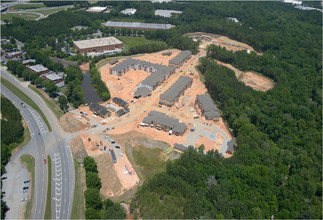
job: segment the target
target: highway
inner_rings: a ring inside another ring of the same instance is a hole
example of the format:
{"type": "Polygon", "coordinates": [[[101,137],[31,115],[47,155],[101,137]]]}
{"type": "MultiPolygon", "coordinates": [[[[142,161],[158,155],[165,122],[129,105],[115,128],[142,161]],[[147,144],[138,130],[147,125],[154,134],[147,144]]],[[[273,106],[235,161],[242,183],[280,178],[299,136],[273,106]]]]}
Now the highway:
{"type": "MultiPolygon", "coordinates": [[[[75,177],[74,163],[70,147],[69,146],[69,141],[65,138],[65,134],[60,127],[57,119],[53,113],[39,96],[31,90],[26,82],[21,82],[5,70],[5,68],[1,67],[1,76],[9,81],[22,91],[34,101],[45,115],[49,122],[53,131],[42,136],[45,148],[45,155],[50,155],[52,159],[52,200],[52,219],[70,219],[73,201],[75,177]]],[[[34,214],[40,211],[40,204],[35,204],[34,214]]],[[[36,152],[39,150],[35,147],[31,151],[36,152]]],[[[43,158],[41,163],[43,164],[43,158]]],[[[47,180],[46,182],[46,188],[47,186],[47,180]]],[[[38,199],[37,203],[40,202],[38,199]]]]}

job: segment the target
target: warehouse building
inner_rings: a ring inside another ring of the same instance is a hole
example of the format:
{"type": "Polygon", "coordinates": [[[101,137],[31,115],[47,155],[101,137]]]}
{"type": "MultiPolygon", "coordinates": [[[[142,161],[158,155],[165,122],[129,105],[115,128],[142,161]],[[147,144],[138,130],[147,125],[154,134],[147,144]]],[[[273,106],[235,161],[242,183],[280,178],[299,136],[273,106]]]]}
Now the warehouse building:
{"type": "Polygon", "coordinates": [[[201,110],[202,116],[204,116],[206,120],[211,120],[218,121],[220,118],[219,110],[209,95],[197,95],[196,98],[196,103],[201,110]]]}
{"type": "Polygon", "coordinates": [[[129,9],[125,9],[121,11],[119,12],[126,15],[131,15],[135,14],[137,10],[134,8],[127,8],[129,9]]]}
{"type": "Polygon", "coordinates": [[[174,134],[180,136],[182,136],[185,132],[187,129],[187,127],[185,123],[179,122],[179,120],[177,119],[172,118],[165,114],[157,111],[152,111],[143,119],[142,123],[147,125],[152,126],[158,129],[163,130],[167,132],[169,132],[169,134],[174,134]]]}
{"type": "Polygon", "coordinates": [[[105,118],[109,117],[111,114],[111,112],[109,111],[104,107],[96,103],[91,103],[90,108],[91,111],[95,114],[101,116],[99,117],[105,118]]]}
{"type": "Polygon", "coordinates": [[[172,66],[178,68],[183,65],[185,61],[189,60],[191,58],[192,52],[188,50],[184,50],[186,51],[183,51],[169,61],[169,66],[172,66]]]}
{"type": "Polygon", "coordinates": [[[174,145],[174,149],[184,152],[185,151],[189,148],[181,144],[175,143],[174,145]]]}
{"type": "Polygon", "coordinates": [[[112,100],[113,102],[122,107],[125,107],[129,104],[127,102],[122,99],[118,98],[119,97],[114,97],[112,100]]]}
{"type": "Polygon", "coordinates": [[[98,13],[102,13],[107,10],[107,7],[101,7],[95,6],[97,7],[91,7],[85,11],[88,11],[86,12],[98,13]]]}
{"type": "Polygon", "coordinates": [[[155,10],[155,16],[157,16],[168,17],[168,18],[173,16],[174,15],[178,15],[182,14],[182,11],[172,10],[155,10]]]}
{"type": "Polygon", "coordinates": [[[91,52],[101,52],[107,50],[113,50],[118,49],[123,47],[123,42],[114,37],[105,37],[107,38],[102,38],[86,40],[75,41],[73,42],[74,48],[78,50],[80,53],[91,52]]]}
{"type": "Polygon", "coordinates": [[[40,64],[36,64],[38,65],[35,65],[27,67],[29,70],[35,73],[38,73],[40,75],[44,74],[49,73],[49,69],[40,64]]]}
{"type": "Polygon", "coordinates": [[[159,30],[157,29],[165,30],[169,29],[173,26],[170,24],[164,24],[150,23],[132,22],[121,22],[111,21],[107,21],[105,24],[106,27],[110,28],[121,29],[123,28],[141,30],[159,30]]]}
{"type": "Polygon", "coordinates": [[[180,78],[168,89],[162,94],[160,95],[160,99],[159,104],[166,105],[169,107],[173,106],[178,100],[180,96],[184,94],[185,90],[190,87],[191,87],[193,80],[193,79],[187,76],[180,76],[180,78]]]}

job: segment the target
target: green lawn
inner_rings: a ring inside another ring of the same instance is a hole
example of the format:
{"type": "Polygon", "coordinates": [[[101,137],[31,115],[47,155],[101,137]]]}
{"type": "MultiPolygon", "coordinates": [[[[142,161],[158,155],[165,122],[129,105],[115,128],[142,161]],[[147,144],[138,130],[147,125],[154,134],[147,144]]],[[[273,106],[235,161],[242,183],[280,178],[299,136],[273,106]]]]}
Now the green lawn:
{"type": "Polygon", "coordinates": [[[28,86],[28,87],[38,94],[45,102],[48,107],[50,108],[57,118],[57,119],[61,119],[59,118],[64,114],[58,105],[53,99],[42,94],[42,92],[38,89],[31,85],[28,86]]]}
{"type": "Polygon", "coordinates": [[[75,184],[74,195],[72,211],[71,215],[71,219],[85,219],[84,212],[83,196],[82,187],[82,172],[80,164],[78,163],[76,159],[74,159],[75,173],[75,184]]]}
{"type": "Polygon", "coordinates": [[[24,126],[25,124],[24,129],[24,138],[23,142],[18,145],[18,148],[21,148],[28,144],[31,139],[30,132],[26,122],[23,120],[24,126]]]}
{"type": "Polygon", "coordinates": [[[41,3],[37,3],[32,4],[21,4],[15,5],[9,8],[9,10],[17,10],[28,9],[32,9],[46,7],[41,3]]]}
{"type": "Polygon", "coordinates": [[[52,219],[52,215],[51,202],[52,201],[51,196],[51,191],[52,175],[52,169],[51,162],[51,158],[48,154],[47,158],[48,170],[48,183],[47,194],[46,205],[44,219],[52,219]]]}
{"type": "Polygon", "coordinates": [[[42,118],[46,125],[47,125],[49,132],[53,131],[52,130],[48,121],[44,114],[32,99],[30,98],[24,93],[16,87],[10,82],[2,77],[1,78],[1,83],[17,96],[19,98],[24,101],[24,102],[30,106],[36,111],[37,111],[42,118]]]}
{"type": "Polygon", "coordinates": [[[117,38],[122,41],[122,42],[130,47],[133,47],[140,46],[148,44],[161,43],[160,41],[148,40],[144,37],[138,37],[122,36],[114,36],[117,38]]]}
{"type": "Polygon", "coordinates": [[[17,17],[22,18],[27,20],[31,20],[36,19],[40,16],[39,15],[32,13],[8,13],[4,14],[1,14],[1,19],[2,21],[7,20],[11,21],[14,18],[12,17],[17,17]]]}
{"type": "Polygon", "coordinates": [[[131,160],[131,162],[138,175],[145,180],[146,179],[150,177],[154,174],[158,172],[165,171],[166,166],[166,162],[163,160],[162,153],[164,151],[158,148],[148,148],[140,145],[133,148],[132,155],[134,160],[134,164],[131,160]],[[136,171],[139,170],[140,172],[136,171]]]}
{"type": "Polygon", "coordinates": [[[27,164],[27,168],[30,173],[31,171],[32,177],[32,178],[31,182],[32,186],[30,189],[31,193],[31,197],[30,198],[27,202],[24,215],[25,219],[31,219],[32,215],[33,204],[35,181],[35,161],[33,157],[29,155],[22,155],[20,159],[21,159],[22,162],[27,164]]]}
{"type": "Polygon", "coordinates": [[[46,16],[46,15],[53,14],[66,9],[67,8],[53,8],[55,9],[51,9],[37,10],[37,12],[38,12],[46,16]]]}

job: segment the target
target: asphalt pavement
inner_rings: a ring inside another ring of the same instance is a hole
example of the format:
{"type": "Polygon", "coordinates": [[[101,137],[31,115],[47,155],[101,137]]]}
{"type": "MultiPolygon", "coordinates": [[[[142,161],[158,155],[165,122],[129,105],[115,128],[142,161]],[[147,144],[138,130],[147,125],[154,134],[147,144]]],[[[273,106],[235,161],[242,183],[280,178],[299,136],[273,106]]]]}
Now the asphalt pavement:
{"type": "MultiPolygon", "coordinates": [[[[61,170],[56,169],[55,163],[52,163],[52,199],[52,219],[70,219],[73,201],[75,178],[74,162],[69,144],[69,139],[65,138],[65,134],[60,127],[57,118],[44,102],[41,97],[29,88],[27,84],[21,82],[5,70],[5,68],[1,66],[1,76],[8,80],[33,100],[45,115],[49,122],[52,129],[52,132],[41,135],[44,144],[37,143],[38,146],[45,146],[45,157],[49,154],[53,160],[57,154],[60,156],[61,170]],[[54,188],[61,184],[61,192],[54,188]],[[58,172],[61,172],[60,178],[54,178],[58,172]]],[[[44,205],[44,201],[43,204],[35,204],[34,214],[38,212],[42,212],[41,206],[44,205]]],[[[41,162],[43,165],[43,157],[40,163],[36,162],[36,174],[37,172],[37,167],[41,167],[41,162]]],[[[42,196],[46,196],[47,192],[46,190],[43,192],[39,192],[42,196]]],[[[47,186],[47,170],[46,173],[46,181],[42,184],[47,186]]],[[[32,148],[33,153],[38,150],[36,147],[32,148]]],[[[40,177],[36,177],[37,181],[42,181],[40,177]]],[[[36,203],[40,203],[39,199],[36,203]]]]}

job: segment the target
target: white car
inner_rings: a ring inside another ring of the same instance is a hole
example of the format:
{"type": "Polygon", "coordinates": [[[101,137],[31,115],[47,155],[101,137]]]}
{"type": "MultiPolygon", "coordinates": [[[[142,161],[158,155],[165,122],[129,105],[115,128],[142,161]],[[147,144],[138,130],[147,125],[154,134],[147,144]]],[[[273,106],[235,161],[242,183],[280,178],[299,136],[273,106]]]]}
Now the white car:
{"type": "Polygon", "coordinates": [[[26,199],[28,198],[24,198],[20,200],[23,202],[28,200],[26,199]]]}

